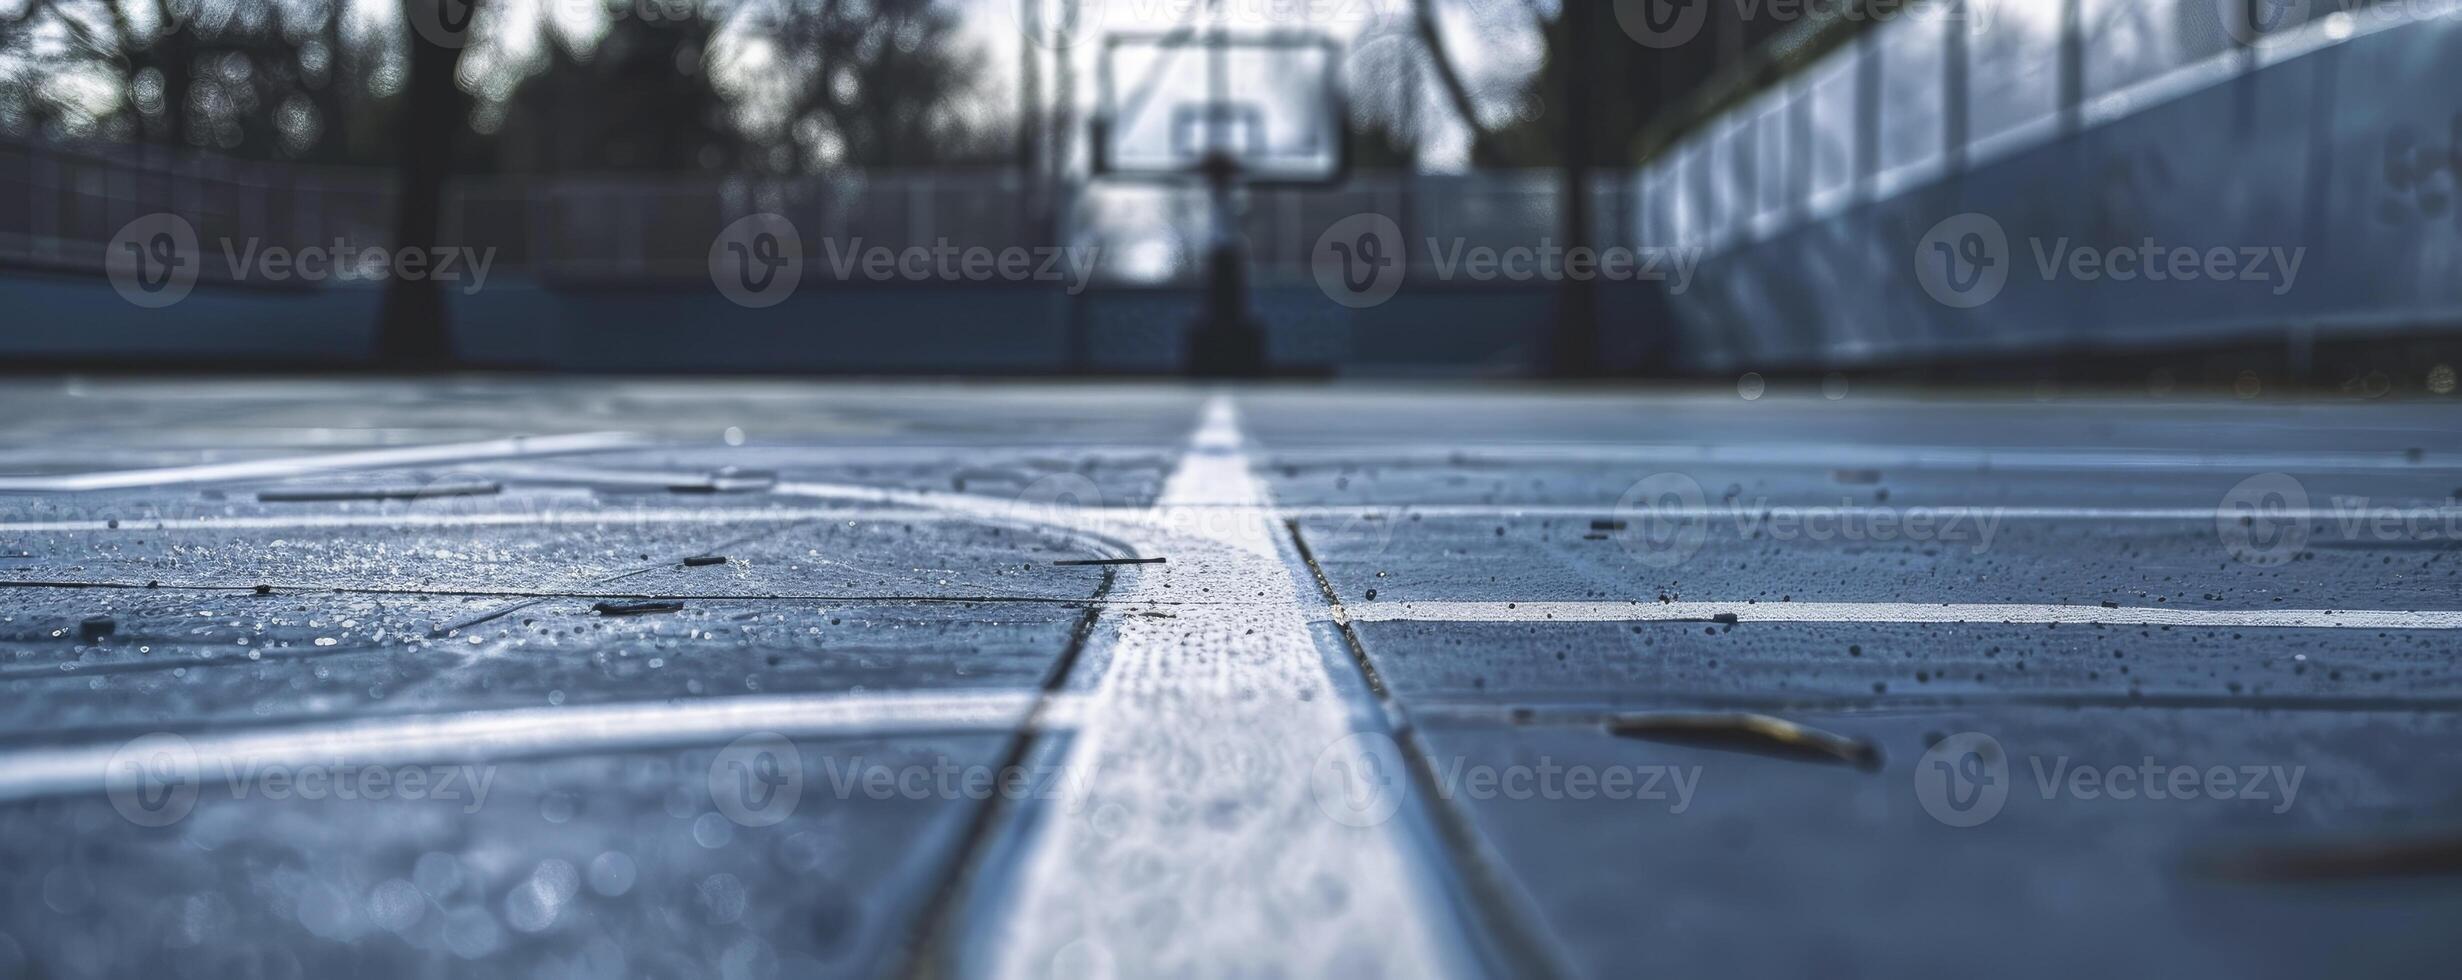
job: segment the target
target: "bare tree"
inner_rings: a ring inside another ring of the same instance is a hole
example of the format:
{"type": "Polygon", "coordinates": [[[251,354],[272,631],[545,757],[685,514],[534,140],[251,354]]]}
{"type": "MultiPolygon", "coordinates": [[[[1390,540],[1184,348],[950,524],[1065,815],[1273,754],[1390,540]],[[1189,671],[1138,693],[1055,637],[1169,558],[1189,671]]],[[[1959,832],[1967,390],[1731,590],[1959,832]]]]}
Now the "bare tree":
{"type": "Polygon", "coordinates": [[[1472,163],[1476,166],[1498,166],[1501,162],[1494,133],[1485,124],[1478,113],[1475,99],[1449,53],[1434,7],[1435,0],[1414,0],[1414,20],[1419,38],[1427,53],[1432,70],[1451,103],[1455,114],[1470,133],[1472,163]]]}

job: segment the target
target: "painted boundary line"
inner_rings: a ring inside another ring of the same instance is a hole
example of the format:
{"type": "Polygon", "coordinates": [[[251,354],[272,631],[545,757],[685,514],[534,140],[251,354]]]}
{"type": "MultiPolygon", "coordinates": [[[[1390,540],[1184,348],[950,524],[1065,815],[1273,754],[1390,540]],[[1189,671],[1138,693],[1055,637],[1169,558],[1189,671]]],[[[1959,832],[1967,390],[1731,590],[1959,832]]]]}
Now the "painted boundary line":
{"type": "Polygon", "coordinates": [[[282,478],[315,473],[399,466],[424,465],[596,451],[649,445],[649,439],[632,433],[602,432],[513,438],[460,443],[399,447],[162,468],[37,477],[0,477],[0,492],[69,492],[137,488],[193,483],[282,478]]]}
{"type": "MultiPolygon", "coordinates": [[[[0,533],[63,533],[195,530],[292,530],[356,528],[452,529],[457,528],[774,523],[825,520],[922,522],[1001,519],[1034,523],[1067,530],[1148,525],[1156,520],[1150,508],[1027,504],[971,494],[858,495],[805,484],[782,484],[772,492],[778,495],[847,500],[851,507],[633,508],[442,513],[402,509],[387,513],[313,514],[16,521],[0,521],[0,533]]],[[[2230,515],[2219,508],[2124,508],[1942,505],[1914,504],[1892,507],[1770,503],[1730,508],[1650,508],[1634,512],[1655,521],[1759,520],[1769,513],[1812,513],[1847,520],[1927,515],[1937,519],[1984,518],[2025,521],[2122,521],[2210,523],[2230,515]]],[[[1492,520],[1523,517],[1589,519],[1619,516],[1614,503],[1594,505],[1376,505],[1251,508],[1267,519],[1406,521],[1412,518],[1492,520]]],[[[2322,522],[2367,519],[2370,512],[2309,508],[2267,512],[2267,520],[2322,522]]],[[[1203,513],[1237,520],[1242,507],[1194,505],[1175,509],[1189,520],[1203,513]]],[[[438,506],[490,508],[496,504],[440,500],[438,506]]],[[[2424,508],[2462,520],[2462,507],[2424,508]]]]}
{"type": "Polygon", "coordinates": [[[1273,463],[1462,466],[1567,463],[1607,464],[1780,466],[1803,469],[1886,468],[1991,472],[2149,470],[2320,471],[2324,472],[2393,470],[2440,472],[2462,468],[2462,456],[2447,452],[2415,458],[2402,451],[2253,452],[2232,450],[2108,449],[2070,447],[2008,448],[1908,445],[1765,444],[1731,445],[1533,442],[1404,448],[1379,452],[1339,447],[1292,447],[1275,450],[1273,463]]]}
{"type": "MultiPolygon", "coordinates": [[[[1033,720],[1048,726],[1067,726],[1075,715],[1075,698],[1063,695],[1036,712],[1040,691],[749,696],[675,702],[609,704],[386,717],[183,735],[203,768],[218,769],[223,765],[297,766],[336,763],[367,765],[497,759],[721,743],[744,734],[767,731],[789,736],[873,736],[967,731],[1013,732],[1033,720]]],[[[126,742],[0,751],[0,800],[101,792],[113,758],[126,742]]]]}
{"type": "Polygon", "coordinates": [[[2462,611],[2332,610],[2232,610],[2032,604],[1771,602],[1405,602],[1345,603],[1342,616],[1349,622],[1467,622],[1471,623],[1713,621],[1729,615],[1740,623],[1846,623],[2033,624],[2239,628],[2318,628],[2394,630],[2462,630],[2462,611]]]}
{"type": "Polygon", "coordinates": [[[1169,615],[1105,617],[1111,654],[1066,752],[1067,767],[1087,774],[1081,788],[1027,832],[1013,878],[987,883],[995,922],[977,932],[981,974],[1017,978],[1071,975],[1445,976],[1465,968],[1453,912],[1431,881],[1424,857],[1393,820],[1339,820],[1315,791],[1327,755],[1353,736],[1350,709],[1318,649],[1301,588],[1283,554],[1263,485],[1252,472],[1232,402],[1219,395],[1207,403],[1201,423],[1146,526],[1128,533],[1138,546],[1171,561],[1124,575],[1114,603],[1199,599],[1208,604],[1163,607],[1169,615]],[[1194,520],[1185,508],[1233,506],[1194,520]]]}

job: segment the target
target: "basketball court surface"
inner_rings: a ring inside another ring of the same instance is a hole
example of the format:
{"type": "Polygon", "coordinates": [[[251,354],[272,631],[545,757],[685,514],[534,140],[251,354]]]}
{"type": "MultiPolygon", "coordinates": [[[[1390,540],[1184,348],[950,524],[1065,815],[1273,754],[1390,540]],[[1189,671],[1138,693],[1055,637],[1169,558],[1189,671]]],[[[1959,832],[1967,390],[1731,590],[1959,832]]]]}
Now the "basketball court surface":
{"type": "Polygon", "coordinates": [[[1025,976],[1753,973],[2254,975],[2423,974],[2449,958],[2462,899],[2448,877],[2462,844],[2425,820],[2462,787],[2456,535],[2462,459],[2445,411],[2431,404],[1989,397],[1776,387],[1719,391],[488,381],[11,382],[0,465],[0,963],[65,975],[282,975],[1025,976]]]}

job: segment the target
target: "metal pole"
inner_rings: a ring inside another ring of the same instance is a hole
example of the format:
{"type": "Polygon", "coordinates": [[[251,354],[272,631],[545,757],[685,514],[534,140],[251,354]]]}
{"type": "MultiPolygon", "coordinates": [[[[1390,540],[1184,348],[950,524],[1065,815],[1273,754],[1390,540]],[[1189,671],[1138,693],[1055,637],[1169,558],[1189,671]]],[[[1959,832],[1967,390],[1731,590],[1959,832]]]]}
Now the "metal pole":
{"type": "MultiPolygon", "coordinates": [[[[1559,221],[1567,256],[1594,248],[1591,182],[1595,120],[1593,89],[1601,3],[1569,2],[1564,4],[1560,25],[1567,57],[1559,99],[1566,112],[1561,126],[1562,181],[1559,221]]],[[[1559,377],[1584,377],[1599,374],[1600,336],[1596,287],[1589,277],[1570,275],[1568,260],[1561,279],[1557,319],[1552,347],[1552,373],[1559,377]]]]}

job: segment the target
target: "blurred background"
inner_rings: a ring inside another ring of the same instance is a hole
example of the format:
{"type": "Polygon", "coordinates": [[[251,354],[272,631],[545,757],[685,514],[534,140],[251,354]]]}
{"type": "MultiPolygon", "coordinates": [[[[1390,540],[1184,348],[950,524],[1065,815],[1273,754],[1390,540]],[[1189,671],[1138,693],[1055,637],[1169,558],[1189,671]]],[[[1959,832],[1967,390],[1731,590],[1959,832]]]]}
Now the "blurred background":
{"type": "Polygon", "coordinates": [[[305,369],[1156,375],[1187,369],[1189,324],[1207,307],[1209,199],[1198,181],[1119,180],[1100,166],[1113,38],[1155,34],[1179,44],[1221,29],[1326,38],[1333,61],[1302,68],[1340,86],[1339,119],[1285,118],[1287,100],[1256,93],[1268,123],[1347,148],[1344,170],[1309,185],[1246,187],[1237,201],[1249,296],[1272,374],[1307,376],[1775,378],[1837,375],[2259,391],[2290,385],[2381,395],[2453,391],[2462,261],[2462,21],[2452,0],[975,0],[0,0],[0,357],[12,370],[305,369]],[[718,284],[728,230],[756,214],[783,218],[799,265],[786,295],[747,305],[718,284]],[[265,275],[264,250],[448,250],[469,257],[465,278],[265,275]],[[1364,214],[1390,221],[1399,245],[1392,294],[1365,303],[1326,284],[1335,228],[1364,214]],[[160,306],[130,298],[110,263],[140,261],[161,213],[193,228],[193,286],[160,306]],[[1474,274],[1463,254],[1576,247],[1627,250],[1661,275],[1474,274]],[[1020,250],[1060,262],[1052,276],[867,270],[861,256],[914,248],[1020,250]],[[2240,276],[2083,275],[2058,259],[2080,248],[2108,255],[2225,254],[2240,276]],[[1988,296],[1940,289],[1997,268],[1988,296]]]}

